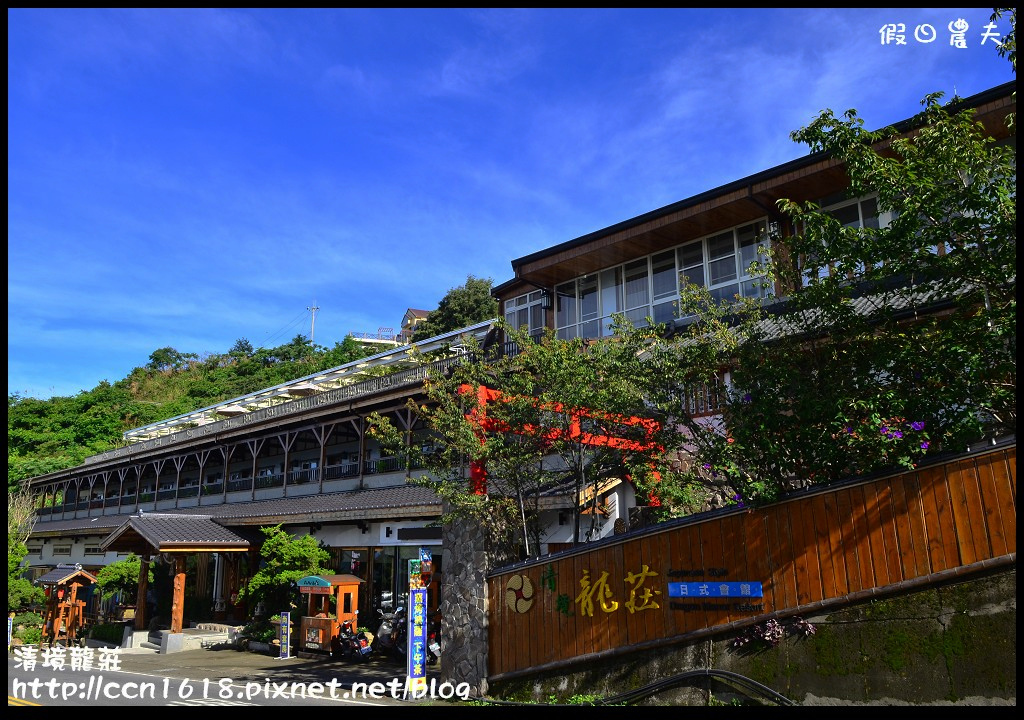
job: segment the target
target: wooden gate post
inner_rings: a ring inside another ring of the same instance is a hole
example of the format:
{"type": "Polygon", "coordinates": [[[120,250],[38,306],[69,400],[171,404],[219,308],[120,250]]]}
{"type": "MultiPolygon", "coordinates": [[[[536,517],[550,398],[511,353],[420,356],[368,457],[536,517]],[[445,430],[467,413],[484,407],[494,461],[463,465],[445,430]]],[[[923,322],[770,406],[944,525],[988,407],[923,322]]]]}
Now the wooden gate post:
{"type": "Polygon", "coordinates": [[[148,592],[148,579],[150,562],[148,558],[144,556],[140,558],[140,572],[138,584],[134,625],[134,630],[143,630],[147,628],[147,623],[149,622],[147,602],[148,592]]]}
{"type": "Polygon", "coordinates": [[[185,565],[186,559],[184,554],[179,554],[175,556],[175,570],[172,605],[171,633],[181,633],[183,622],[183,612],[185,585],[185,565]]]}

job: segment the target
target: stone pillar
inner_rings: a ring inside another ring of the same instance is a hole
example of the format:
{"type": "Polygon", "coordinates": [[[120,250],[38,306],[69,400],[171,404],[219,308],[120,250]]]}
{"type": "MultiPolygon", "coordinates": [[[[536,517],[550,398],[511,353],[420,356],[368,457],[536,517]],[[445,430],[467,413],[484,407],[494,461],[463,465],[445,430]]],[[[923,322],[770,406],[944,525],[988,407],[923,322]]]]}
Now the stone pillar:
{"type": "MultiPolygon", "coordinates": [[[[488,607],[486,577],[489,563],[484,535],[476,524],[461,519],[443,528],[443,576],[440,601],[442,650],[440,668],[441,680],[454,684],[469,683],[473,697],[482,697],[488,693],[487,672],[488,646],[488,607]]],[[[445,514],[451,509],[445,504],[445,514]]]]}

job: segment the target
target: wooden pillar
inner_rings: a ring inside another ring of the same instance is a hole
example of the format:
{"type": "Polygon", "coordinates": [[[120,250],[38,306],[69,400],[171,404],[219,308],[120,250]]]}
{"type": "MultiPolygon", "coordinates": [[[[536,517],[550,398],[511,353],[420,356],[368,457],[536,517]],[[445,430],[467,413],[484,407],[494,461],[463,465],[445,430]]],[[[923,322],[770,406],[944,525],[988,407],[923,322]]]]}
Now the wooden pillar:
{"type": "Polygon", "coordinates": [[[175,557],[175,572],[173,588],[172,612],[170,633],[182,633],[185,585],[185,576],[186,558],[184,554],[177,554],[175,557]]]}
{"type": "Polygon", "coordinates": [[[139,575],[134,628],[136,630],[146,630],[149,619],[147,616],[148,612],[147,601],[148,589],[149,559],[142,556],[140,564],[140,575],[139,575]]]}

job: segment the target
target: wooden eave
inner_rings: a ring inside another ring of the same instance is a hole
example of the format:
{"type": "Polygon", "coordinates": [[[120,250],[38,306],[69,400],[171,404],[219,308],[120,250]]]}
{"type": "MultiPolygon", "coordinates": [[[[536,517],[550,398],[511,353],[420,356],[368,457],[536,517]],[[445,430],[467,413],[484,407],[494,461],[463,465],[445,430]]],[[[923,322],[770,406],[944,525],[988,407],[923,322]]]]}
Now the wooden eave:
{"type": "MultiPolygon", "coordinates": [[[[520,294],[524,288],[553,287],[560,283],[682,244],[739,225],[766,217],[786,223],[777,209],[777,201],[784,198],[800,201],[816,201],[842,191],[848,186],[848,179],[842,162],[820,154],[804,157],[664,207],[604,229],[512,261],[514,278],[496,287],[493,294],[500,300],[520,294]]],[[[974,97],[974,119],[982,124],[989,135],[997,139],[1007,138],[1006,116],[1015,110],[1015,100],[1010,94],[1009,83],[974,97]]],[[[911,118],[894,126],[903,134],[911,135],[914,131],[911,118]]]]}

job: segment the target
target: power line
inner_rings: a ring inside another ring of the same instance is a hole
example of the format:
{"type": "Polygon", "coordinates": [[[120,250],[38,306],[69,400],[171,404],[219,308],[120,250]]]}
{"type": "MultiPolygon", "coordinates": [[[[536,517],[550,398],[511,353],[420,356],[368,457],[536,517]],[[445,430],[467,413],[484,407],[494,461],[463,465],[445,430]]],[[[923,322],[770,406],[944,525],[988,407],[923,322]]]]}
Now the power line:
{"type": "Polygon", "coordinates": [[[268,333],[267,337],[265,337],[264,343],[268,344],[285,334],[303,320],[304,313],[301,312],[296,316],[285,326],[281,328],[271,335],[268,333]]]}

